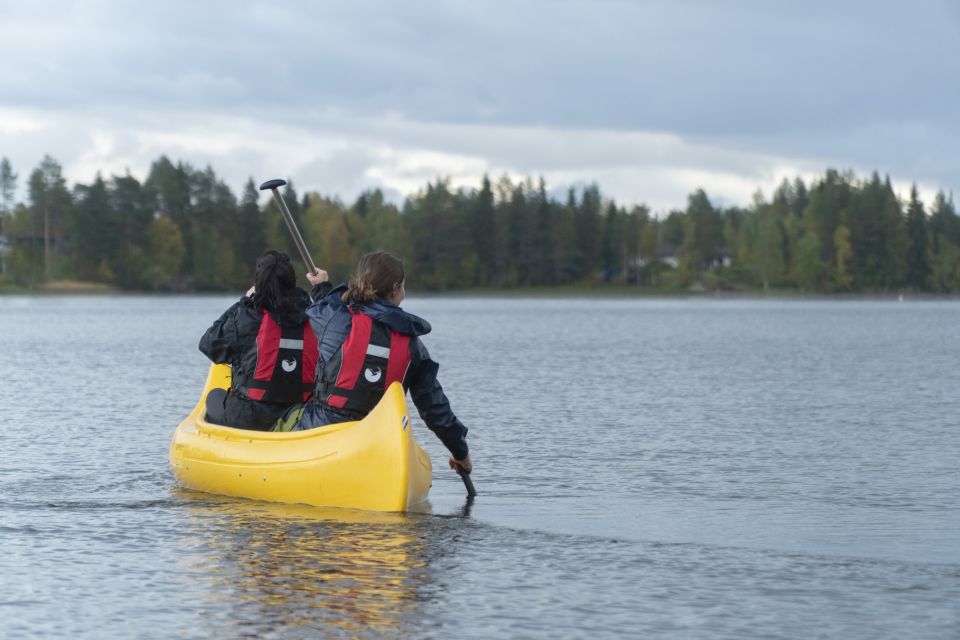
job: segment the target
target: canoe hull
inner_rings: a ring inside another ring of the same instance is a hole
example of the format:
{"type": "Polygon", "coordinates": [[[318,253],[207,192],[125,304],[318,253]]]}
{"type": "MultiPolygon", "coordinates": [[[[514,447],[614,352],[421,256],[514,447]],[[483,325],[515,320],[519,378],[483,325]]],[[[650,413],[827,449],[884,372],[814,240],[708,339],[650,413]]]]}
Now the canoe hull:
{"type": "Polygon", "coordinates": [[[204,492],[278,502],[384,511],[404,511],[426,499],[431,484],[432,468],[429,457],[413,437],[402,386],[396,383],[391,386],[375,409],[362,421],[342,423],[305,431],[286,433],[259,432],[209,424],[204,419],[204,399],[211,388],[228,386],[229,366],[213,365],[200,401],[192,413],[177,427],[170,450],[170,464],[177,482],[183,487],[204,492]]]}

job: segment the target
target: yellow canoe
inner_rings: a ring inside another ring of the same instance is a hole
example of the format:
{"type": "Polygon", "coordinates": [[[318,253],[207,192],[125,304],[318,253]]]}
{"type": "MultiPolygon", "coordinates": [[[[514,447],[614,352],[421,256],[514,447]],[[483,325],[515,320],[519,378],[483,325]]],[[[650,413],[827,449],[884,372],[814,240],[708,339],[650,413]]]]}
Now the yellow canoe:
{"type": "Polygon", "coordinates": [[[394,383],[371,413],[361,421],[341,423],[304,431],[284,433],[262,432],[215,425],[204,421],[206,395],[212,388],[229,386],[230,368],[225,365],[212,365],[200,400],[194,410],[177,428],[171,445],[169,459],[175,479],[183,487],[204,492],[277,502],[383,511],[405,511],[426,499],[432,480],[431,459],[413,437],[402,385],[394,383]]]}

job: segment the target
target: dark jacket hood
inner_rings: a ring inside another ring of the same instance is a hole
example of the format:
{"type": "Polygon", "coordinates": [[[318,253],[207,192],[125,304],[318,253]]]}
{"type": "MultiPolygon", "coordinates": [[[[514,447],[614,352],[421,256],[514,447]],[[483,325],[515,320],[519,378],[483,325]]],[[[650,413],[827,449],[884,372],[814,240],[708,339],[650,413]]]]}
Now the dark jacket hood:
{"type": "Polygon", "coordinates": [[[405,311],[383,299],[380,299],[374,302],[363,305],[363,311],[373,319],[381,322],[402,333],[417,336],[428,334],[432,329],[429,323],[424,319],[405,311]]]}
{"type": "MultiPolygon", "coordinates": [[[[417,336],[426,335],[432,330],[431,326],[426,320],[408,312],[384,299],[379,299],[373,302],[361,305],[362,311],[373,319],[381,322],[402,333],[417,336]]],[[[336,296],[336,300],[340,300],[347,287],[343,284],[330,291],[329,297],[336,296]]]]}

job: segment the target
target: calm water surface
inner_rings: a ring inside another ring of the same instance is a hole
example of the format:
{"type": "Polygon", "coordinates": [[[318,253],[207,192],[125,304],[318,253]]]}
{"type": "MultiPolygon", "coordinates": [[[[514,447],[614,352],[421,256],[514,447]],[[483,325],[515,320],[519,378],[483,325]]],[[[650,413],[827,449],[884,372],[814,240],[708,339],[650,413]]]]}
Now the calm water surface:
{"type": "Polygon", "coordinates": [[[195,346],[200,335],[232,301],[231,297],[0,297],[0,637],[170,638],[235,637],[405,637],[960,638],[960,422],[957,409],[960,302],[489,299],[412,298],[404,306],[434,324],[426,344],[441,365],[441,380],[470,435],[479,499],[467,509],[459,479],[445,467],[445,449],[419,421],[415,432],[434,460],[434,485],[424,514],[376,514],[274,505],[202,495],[177,489],[166,465],[171,432],[196,402],[208,365],[195,346]]]}

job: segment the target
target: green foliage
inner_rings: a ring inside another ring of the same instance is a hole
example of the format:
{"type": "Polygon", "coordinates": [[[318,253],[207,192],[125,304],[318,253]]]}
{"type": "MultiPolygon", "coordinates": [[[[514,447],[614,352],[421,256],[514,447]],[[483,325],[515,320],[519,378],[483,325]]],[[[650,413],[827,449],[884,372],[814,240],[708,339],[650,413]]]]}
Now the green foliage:
{"type": "Polygon", "coordinates": [[[251,177],[245,185],[241,199],[236,223],[235,240],[234,244],[236,257],[240,265],[254,265],[257,257],[269,247],[260,208],[258,204],[259,192],[251,177]]]}
{"type": "Polygon", "coordinates": [[[76,276],[83,280],[112,281],[114,271],[111,267],[116,261],[118,240],[121,235],[121,227],[115,209],[110,205],[107,185],[98,174],[93,184],[89,186],[78,185],[75,191],[75,207],[71,223],[70,236],[76,276]]]}
{"type": "MultiPolygon", "coordinates": [[[[465,207],[461,197],[450,190],[448,181],[437,180],[436,184],[428,184],[426,190],[406,200],[403,216],[411,232],[409,261],[407,271],[412,282],[429,289],[444,290],[461,287],[464,282],[476,282],[476,274],[468,270],[477,264],[475,259],[463,259],[475,251],[467,227],[463,222],[462,215],[465,207]]],[[[517,256],[513,252],[517,245],[508,243],[499,254],[499,271],[508,284],[515,284],[516,272],[513,267],[517,256]]],[[[509,233],[506,237],[511,240],[521,227],[521,223],[511,219],[510,213],[516,213],[507,209],[504,218],[509,233]]]]}
{"type": "MultiPolygon", "coordinates": [[[[862,182],[854,174],[830,169],[808,186],[800,178],[782,181],[768,202],[759,193],[748,207],[718,208],[701,188],[691,192],[685,208],[656,219],[646,207],[623,208],[603,196],[597,185],[569,190],[561,201],[550,197],[544,181],[483,178],[477,189],[457,189],[440,177],[396,207],[378,190],[364,191],[351,206],[313,192],[300,195],[289,181],[283,194],[317,263],[339,281],[349,277],[360,255],[375,249],[390,249],[405,258],[411,289],[447,290],[480,287],[600,286],[606,282],[670,290],[731,288],[798,289],[813,292],[844,291],[887,291],[905,286],[917,291],[960,292],[960,221],[951,198],[939,192],[927,213],[914,188],[904,211],[888,179],[875,173],[862,182]]],[[[247,180],[239,201],[211,167],[200,169],[162,157],[153,163],[143,184],[131,175],[104,177],[68,189],[58,162],[47,156],[29,176],[27,202],[13,202],[17,177],[7,159],[0,160],[0,224],[9,244],[2,261],[4,282],[29,287],[60,276],[107,283],[124,289],[235,290],[250,286],[255,258],[267,248],[281,249],[301,261],[275,203],[247,180]]]]}
{"type": "Polygon", "coordinates": [[[698,262],[692,266],[699,274],[715,263],[720,254],[723,241],[723,222],[720,214],[712,205],[703,189],[698,189],[688,197],[688,204],[686,216],[693,224],[692,255],[696,254],[698,262]]]}
{"type": "Polygon", "coordinates": [[[681,283],[685,284],[692,284],[696,279],[700,272],[700,268],[703,262],[703,256],[698,250],[697,239],[698,235],[697,231],[696,224],[692,217],[686,217],[683,221],[684,223],[683,232],[683,241],[678,251],[679,263],[678,271],[681,283]]]}
{"type": "Polygon", "coordinates": [[[775,199],[773,204],[765,203],[761,196],[756,194],[752,211],[743,217],[736,240],[738,270],[746,274],[752,284],[759,285],[765,290],[774,285],[781,285],[785,279],[787,268],[787,258],[786,249],[789,245],[786,230],[790,214],[783,202],[775,199]]]}
{"type": "Polygon", "coordinates": [[[824,276],[826,269],[821,259],[821,246],[816,234],[807,233],[802,236],[797,245],[797,257],[795,271],[795,281],[800,288],[806,291],[814,291],[821,290],[824,276]]]}
{"type": "Polygon", "coordinates": [[[941,293],[955,293],[960,292],[960,247],[947,240],[942,240],[939,251],[933,264],[930,281],[932,290],[941,293]]]}
{"type": "MultiPolygon", "coordinates": [[[[359,251],[353,244],[351,238],[358,235],[350,229],[362,226],[365,221],[355,213],[353,222],[339,201],[326,199],[318,196],[310,198],[307,210],[302,213],[303,221],[301,230],[315,263],[322,265],[334,278],[342,280],[348,276],[360,255],[359,251]]],[[[291,255],[298,262],[299,258],[295,248],[290,248],[291,255]]],[[[306,273],[306,266],[301,266],[302,273],[306,273]]]]}
{"type": "Polygon", "coordinates": [[[180,229],[172,219],[164,217],[152,220],[148,227],[147,237],[148,241],[146,254],[147,276],[151,288],[160,289],[170,289],[175,288],[177,275],[180,270],[186,251],[182,235],[180,229]]]}
{"type": "Polygon", "coordinates": [[[66,238],[73,202],[63,177],[61,167],[51,156],[45,156],[39,167],[31,173],[29,181],[29,197],[33,214],[33,233],[42,239],[43,274],[45,278],[62,277],[64,262],[61,258],[67,254],[66,238]]]}
{"type": "Polygon", "coordinates": [[[684,214],[682,211],[672,210],[661,223],[661,240],[665,243],[675,246],[682,244],[684,240],[684,214]]]}
{"type": "Polygon", "coordinates": [[[814,184],[809,195],[809,202],[802,215],[803,226],[806,231],[815,235],[821,245],[821,259],[826,263],[833,263],[835,255],[833,240],[834,232],[839,223],[840,218],[845,212],[851,198],[851,176],[841,175],[836,170],[828,169],[822,180],[814,184]]]}
{"type": "Polygon", "coordinates": [[[901,206],[888,180],[881,181],[878,174],[874,173],[869,181],[861,185],[852,184],[853,193],[843,219],[850,232],[850,243],[853,254],[849,267],[851,282],[855,282],[862,288],[883,290],[896,287],[903,279],[905,268],[904,254],[906,250],[905,233],[901,206]]]}
{"type": "Polygon", "coordinates": [[[849,272],[848,265],[850,260],[854,254],[850,242],[850,231],[845,225],[839,225],[835,230],[833,237],[833,245],[835,249],[835,261],[834,286],[841,291],[850,288],[853,280],[849,272]]]}

